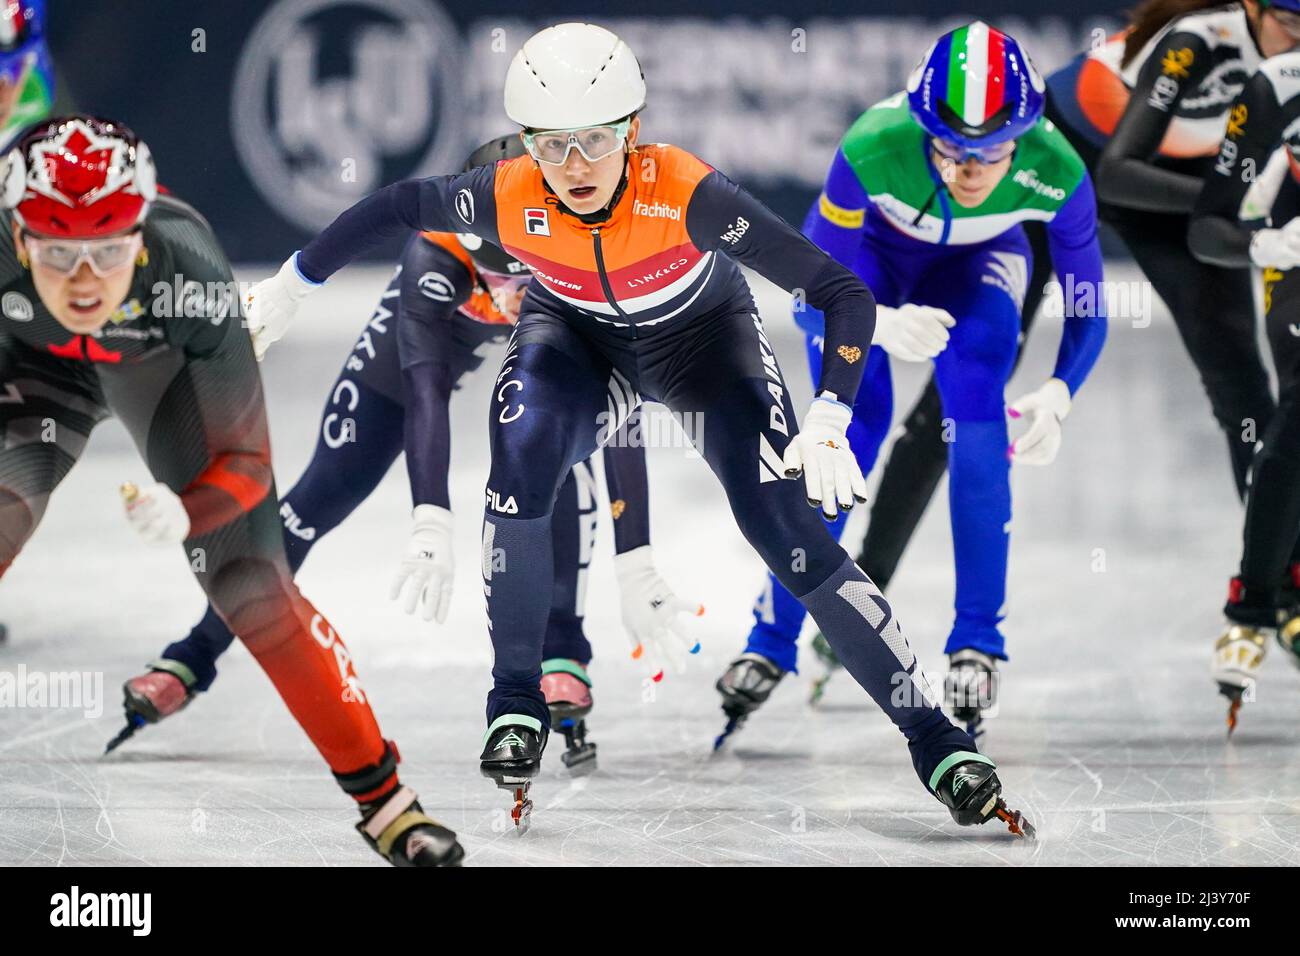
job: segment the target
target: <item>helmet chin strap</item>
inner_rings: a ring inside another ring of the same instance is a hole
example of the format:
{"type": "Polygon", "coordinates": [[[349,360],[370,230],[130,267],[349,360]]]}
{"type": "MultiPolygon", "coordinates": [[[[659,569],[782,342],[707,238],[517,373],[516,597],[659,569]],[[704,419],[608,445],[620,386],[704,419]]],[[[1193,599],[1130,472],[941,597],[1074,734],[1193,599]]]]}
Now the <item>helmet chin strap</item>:
{"type": "MultiPolygon", "coordinates": [[[[579,213],[569,208],[556,196],[555,201],[558,211],[571,216],[588,225],[594,225],[608,221],[627,187],[629,180],[628,172],[629,168],[628,158],[630,153],[625,143],[624,148],[624,164],[620,180],[607,204],[600,209],[590,213],[579,213]]],[[[555,192],[543,176],[543,183],[545,190],[555,196],[555,192]]]]}

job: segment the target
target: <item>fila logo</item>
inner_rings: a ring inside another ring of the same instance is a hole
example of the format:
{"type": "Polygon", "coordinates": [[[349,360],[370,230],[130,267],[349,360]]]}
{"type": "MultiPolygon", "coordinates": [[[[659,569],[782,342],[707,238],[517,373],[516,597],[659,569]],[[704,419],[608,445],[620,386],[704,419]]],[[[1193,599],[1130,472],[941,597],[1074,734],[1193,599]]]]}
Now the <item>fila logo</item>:
{"type": "Polygon", "coordinates": [[[474,220],[474,202],[472,194],[468,188],[463,188],[457,194],[455,198],[455,208],[460,218],[468,225],[472,224],[474,220]]]}
{"type": "Polygon", "coordinates": [[[548,212],[546,208],[530,208],[523,209],[525,232],[530,235],[550,236],[548,212]]]}
{"type": "Polygon", "coordinates": [[[284,527],[295,536],[302,540],[313,541],[316,536],[316,529],[312,527],[304,527],[302,520],[295,512],[290,502],[286,500],[281,503],[280,514],[284,527]]]}
{"type": "Polygon", "coordinates": [[[519,510],[517,503],[512,495],[507,497],[503,502],[499,493],[489,488],[486,491],[486,503],[489,508],[494,511],[505,514],[517,514],[519,510]]]}

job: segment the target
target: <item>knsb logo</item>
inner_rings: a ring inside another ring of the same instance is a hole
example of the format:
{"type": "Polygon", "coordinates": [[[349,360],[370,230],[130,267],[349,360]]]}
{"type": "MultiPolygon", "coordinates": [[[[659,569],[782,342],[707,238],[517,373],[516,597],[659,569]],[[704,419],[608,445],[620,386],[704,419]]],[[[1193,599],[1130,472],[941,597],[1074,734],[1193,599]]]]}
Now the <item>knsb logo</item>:
{"type": "Polygon", "coordinates": [[[236,150],[248,174],[265,200],[291,223],[314,232],[324,227],[342,210],[384,183],[459,167],[463,110],[456,108],[462,98],[459,32],[435,0],[278,0],[252,28],[236,69],[232,99],[231,127],[236,150]]]}

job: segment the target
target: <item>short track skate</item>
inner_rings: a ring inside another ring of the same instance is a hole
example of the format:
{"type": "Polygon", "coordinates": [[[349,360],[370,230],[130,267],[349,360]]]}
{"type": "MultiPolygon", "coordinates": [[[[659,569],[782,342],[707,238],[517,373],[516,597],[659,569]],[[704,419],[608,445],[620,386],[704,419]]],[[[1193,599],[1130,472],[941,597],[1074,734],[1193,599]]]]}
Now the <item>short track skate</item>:
{"type": "Polygon", "coordinates": [[[518,833],[526,832],[530,825],[533,802],[529,795],[532,779],[540,770],[542,756],[549,733],[535,718],[519,714],[506,714],[494,721],[485,735],[484,749],[480,757],[480,768],[482,775],[493,780],[498,787],[509,792],[512,799],[511,818],[518,833]]]}

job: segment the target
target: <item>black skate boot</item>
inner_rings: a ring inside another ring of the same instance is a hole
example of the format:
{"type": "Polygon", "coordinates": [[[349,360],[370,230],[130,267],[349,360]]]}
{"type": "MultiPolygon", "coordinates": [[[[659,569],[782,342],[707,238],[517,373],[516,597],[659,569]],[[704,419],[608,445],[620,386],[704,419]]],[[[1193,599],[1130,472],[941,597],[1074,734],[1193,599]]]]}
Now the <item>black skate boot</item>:
{"type": "Polygon", "coordinates": [[[1276,636],[1277,643],[1286,653],[1292,664],[1300,669],[1300,563],[1289,566],[1287,582],[1281,593],[1281,602],[1283,610],[1280,616],[1276,636]]]}
{"type": "Polygon", "coordinates": [[[1001,796],[1002,787],[991,761],[979,754],[958,752],[947,757],[936,771],[937,781],[932,777],[931,788],[940,801],[948,807],[955,822],[962,826],[981,825],[996,816],[1006,823],[1011,833],[1031,840],[1035,838],[1035,829],[1019,811],[1011,811],[1001,796]]]}
{"type": "Polygon", "coordinates": [[[811,643],[812,650],[823,669],[822,675],[814,679],[812,684],[809,703],[815,706],[822,699],[826,687],[834,672],[843,666],[824,635],[819,631],[814,637],[811,643]]]}
{"type": "Polygon", "coordinates": [[[1229,597],[1224,609],[1226,620],[1224,631],[1216,641],[1212,663],[1212,675],[1220,692],[1228,701],[1227,732],[1230,736],[1238,725],[1239,712],[1243,703],[1253,701],[1256,681],[1270,641],[1276,638],[1281,643],[1282,637],[1278,627],[1280,613],[1275,595],[1250,593],[1238,577],[1230,581],[1229,597]]]}
{"type": "Polygon", "coordinates": [[[995,716],[999,675],[995,658],[970,648],[953,652],[949,658],[949,671],[945,680],[946,705],[954,720],[964,724],[969,735],[975,740],[983,734],[983,718],[995,716]]]}
{"type": "Polygon", "coordinates": [[[381,803],[369,805],[363,808],[363,818],[355,827],[378,854],[396,867],[459,867],[465,854],[454,832],[424,814],[414,791],[403,785],[381,803]]]}
{"type": "Polygon", "coordinates": [[[548,732],[537,719],[521,714],[506,714],[496,719],[486,731],[480,766],[482,775],[493,780],[500,788],[511,792],[513,799],[511,817],[519,833],[526,831],[530,823],[533,803],[528,794],[532,778],[540,771],[541,760],[548,738],[548,732]]]}
{"type": "Polygon", "coordinates": [[[188,666],[176,661],[161,659],[151,663],[149,672],[129,680],[123,685],[126,725],[106,747],[105,754],[110,753],[146,725],[154,724],[178,712],[188,705],[194,697],[195,676],[188,666]]]}
{"type": "Polygon", "coordinates": [[[596,743],[586,741],[585,718],[592,709],[591,681],[585,668],[575,660],[555,658],[543,661],[541,687],[550,712],[552,727],[558,728],[565,738],[566,750],[561,757],[563,764],[575,773],[587,773],[596,768],[596,743]]]}
{"type": "Polygon", "coordinates": [[[741,726],[747,717],[763,704],[786,673],[768,658],[756,653],[748,652],[735,659],[714,686],[722,696],[722,709],[727,718],[727,722],[722,733],[715,739],[714,750],[720,749],[727,738],[741,726]]]}

